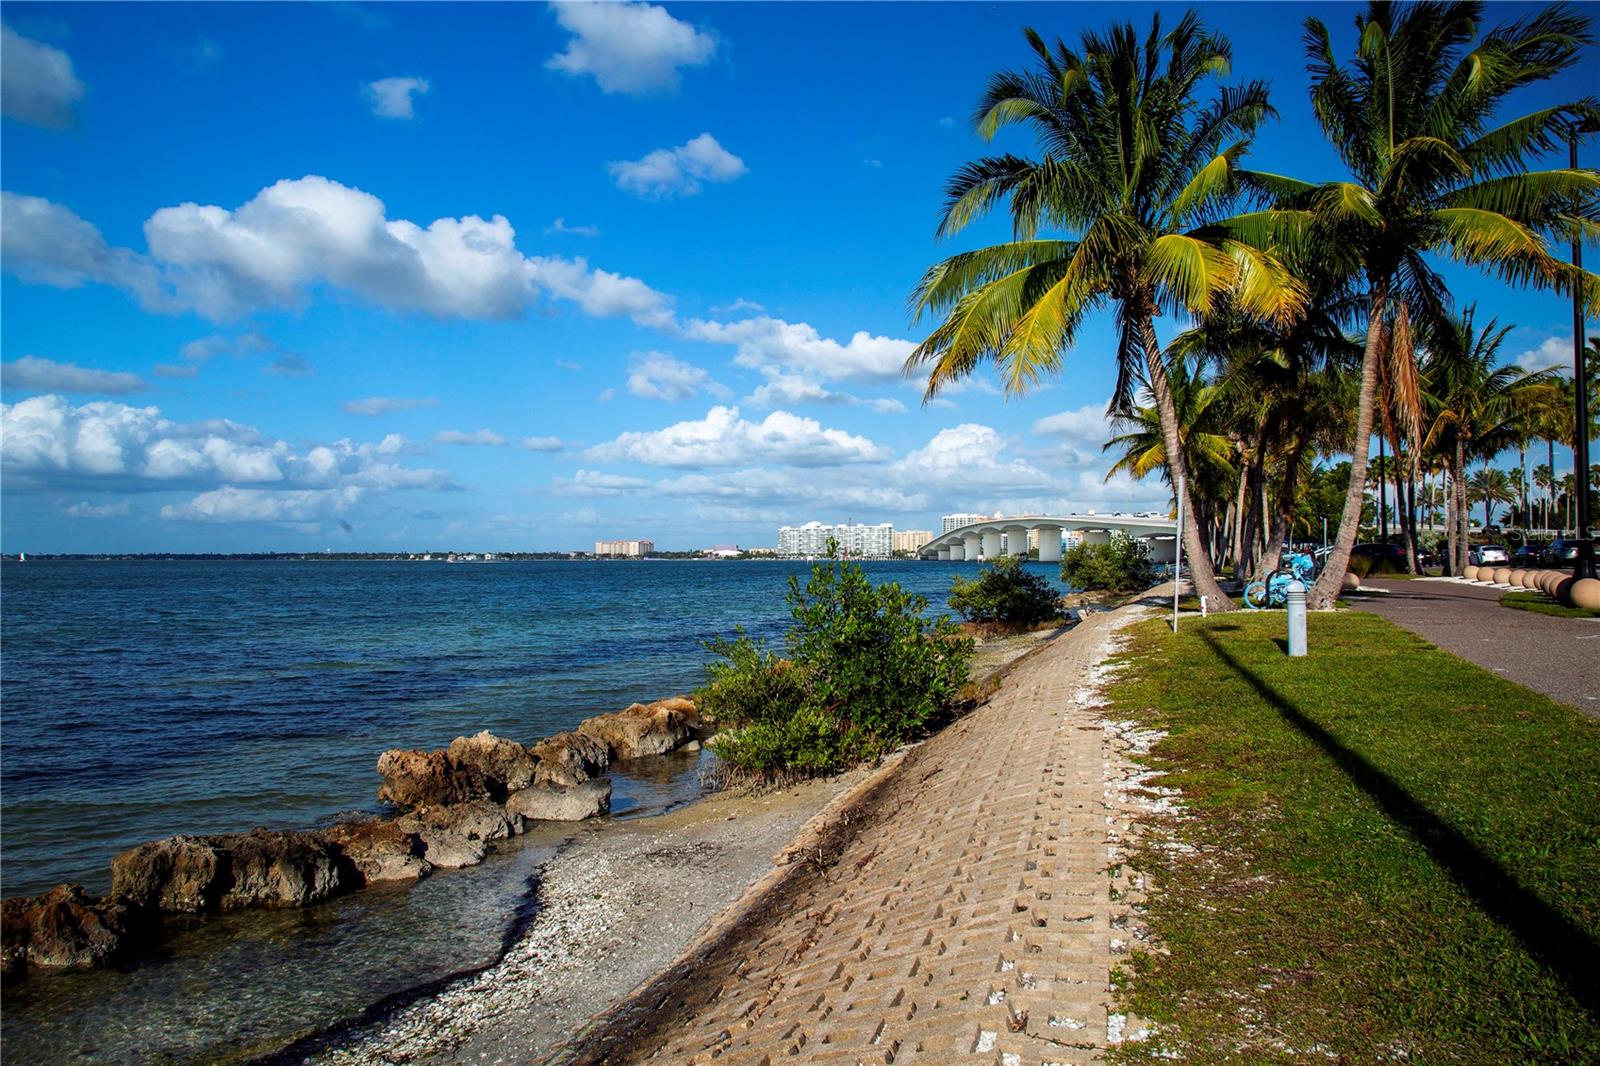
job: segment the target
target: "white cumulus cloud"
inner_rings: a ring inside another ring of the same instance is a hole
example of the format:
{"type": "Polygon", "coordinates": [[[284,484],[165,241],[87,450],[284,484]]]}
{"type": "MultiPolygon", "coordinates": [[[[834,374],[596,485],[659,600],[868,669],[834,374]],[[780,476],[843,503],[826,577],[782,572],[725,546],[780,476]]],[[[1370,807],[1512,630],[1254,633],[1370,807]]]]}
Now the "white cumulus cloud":
{"type": "Polygon", "coordinates": [[[473,431],[445,430],[434,433],[433,440],[437,443],[449,445],[474,446],[505,446],[508,442],[504,437],[486,428],[481,428],[473,431]]]}
{"type": "Polygon", "coordinates": [[[702,368],[678,360],[664,352],[646,351],[634,353],[630,360],[627,387],[631,394],[643,397],[671,401],[686,399],[702,391],[725,397],[729,390],[712,380],[708,372],[702,368]]]}
{"type": "Polygon", "coordinates": [[[390,77],[367,82],[362,91],[372,106],[374,115],[386,118],[408,120],[414,118],[414,97],[430,92],[429,80],[418,77],[390,77]]]}
{"type": "Polygon", "coordinates": [[[558,452],[564,449],[565,445],[558,437],[550,436],[530,436],[522,439],[522,444],[525,449],[536,452],[558,452]]]}
{"type": "Polygon", "coordinates": [[[75,406],[59,395],[44,395],[0,407],[6,430],[0,441],[0,462],[7,490],[42,490],[89,486],[138,492],[238,484],[287,488],[446,488],[451,482],[445,471],[403,466],[398,459],[409,448],[404,438],[394,433],[377,442],[356,442],[346,439],[299,450],[285,441],[267,437],[251,427],[223,419],[182,424],[164,417],[156,406],[136,407],[106,400],[75,406]]]}
{"type": "Polygon", "coordinates": [[[856,332],[846,344],[821,335],[814,326],[765,316],[724,323],[694,319],[683,328],[687,336],[714,343],[735,345],[738,365],[763,369],[774,368],[803,371],[823,380],[860,380],[883,381],[899,378],[907,355],[917,346],[912,341],[873,335],[864,330],[856,332]]]}
{"type": "Polygon", "coordinates": [[[0,26],[0,110],[7,116],[26,123],[57,129],[71,127],[74,119],[72,108],[84,95],[85,87],[75,74],[71,59],[64,51],[39,41],[22,36],[8,26],[0,26]]]}
{"type": "Polygon", "coordinates": [[[635,94],[676,87],[680,81],[679,68],[702,66],[711,60],[717,46],[716,37],[672,16],[662,7],[646,3],[572,3],[551,4],[558,23],[573,36],[564,51],[548,59],[546,67],[574,75],[591,74],[604,92],[635,94]]]}
{"type": "Polygon", "coordinates": [[[650,465],[690,468],[728,466],[767,462],[805,467],[830,466],[884,459],[889,453],[868,439],[783,411],[775,411],[759,422],[744,420],[736,406],[713,406],[704,419],[680,422],[657,431],[624,432],[612,441],[588,449],[589,457],[602,460],[629,460],[650,465]]]}
{"type": "Polygon", "coordinates": [[[58,362],[34,356],[24,356],[18,359],[0,364],[0,382],[4,387],[56,392],[122,395],[144,391],[149,386],[135,374],[80,367],[76,364],[58,362]]]}
{"type": "Polygon", "coordinates": [[[216,522],[308,522],[337,516],[344,513],[362,497],[364,490],[356,485],[339,489],[283,491],[277,492],[225,486],[198,494],[186,503],[163,506],[160,512],[162,519],[216,522]]]}
{"type": "Polygon", "coordinates": [[[27,281],[69,287],[95,282],[123,288],[153,311],[194,311],[216,320],[237,318],[264,307],[301,307],[313,287],[324,286],[379,306],[443,318],[502,319],[521,317],[542,292],[577,303],[588,314],[599,317],[625,315],[644,325],[665,326],[673,321],[669,299],[639,280],[592,268],[582,259],[525,256],[515,247],[515,232],[505,216],[440,218],[425,225],[387,217],[384,202],[364,191],[313,175],[274,183],[234,210],[190,202],[158,210],[143,224],[148,254],[108,246],[97,229],[67,209],[40,198],[4,193],[0,247],[5,269],[27,281]]]}
{"type": "Polygon", "coordinates": [[[703,181],[729,182],[747,173],[748,169],[741,159],[723,148],[710,133],[703,133],[680,146],[653,150],[640,159],[615,161],[608,164],[608,168],[619,188],[648,199],[695,195],[701,191],[703,181]]]}
{"type": "Polygon", "coordinates": [[[1570,377],[1573,364],[1573,352],[1571,340],[1558,337],[1548,337],[1537,347],[1518,354],[1513,361],[1516,365],[1529,372],[1535,372],[1553,368],[1564,369],[1570,377]]]}

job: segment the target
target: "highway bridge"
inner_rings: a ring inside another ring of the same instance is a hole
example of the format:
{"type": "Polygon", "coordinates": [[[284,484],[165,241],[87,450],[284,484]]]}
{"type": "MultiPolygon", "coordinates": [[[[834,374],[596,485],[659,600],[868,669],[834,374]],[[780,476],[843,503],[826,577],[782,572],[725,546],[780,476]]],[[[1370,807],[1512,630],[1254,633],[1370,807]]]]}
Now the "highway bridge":
{"type": "Polygon", "coordinates": [[[998,517],[955,528],[938,536],[920,549],[920,558],[951,561],[995,559],[1004,553],[1027,556],[1030,533],[1037,533],[1038,557],[1040,562],[1060,561],[1065,532],[1076,529],[1087,543],[1106,543],[1113,533],[1122,533],[1149,544],[1151,561],[1157,563],[1171,562],[1175,559],[1176,521],[1164,516],[1143,514],[1090,514],[1054,515],[1030,515],[998,517]]]}

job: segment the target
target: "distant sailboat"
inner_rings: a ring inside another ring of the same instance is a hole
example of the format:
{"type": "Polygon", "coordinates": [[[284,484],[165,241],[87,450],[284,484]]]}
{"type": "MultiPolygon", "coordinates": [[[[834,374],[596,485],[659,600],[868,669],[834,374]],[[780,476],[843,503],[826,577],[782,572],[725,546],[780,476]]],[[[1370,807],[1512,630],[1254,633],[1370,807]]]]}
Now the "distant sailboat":
{"type": "Polygon", "coordinates": [[[19,552],[18,562],[26,562],[26,556],[25,552],[19,552]]]}

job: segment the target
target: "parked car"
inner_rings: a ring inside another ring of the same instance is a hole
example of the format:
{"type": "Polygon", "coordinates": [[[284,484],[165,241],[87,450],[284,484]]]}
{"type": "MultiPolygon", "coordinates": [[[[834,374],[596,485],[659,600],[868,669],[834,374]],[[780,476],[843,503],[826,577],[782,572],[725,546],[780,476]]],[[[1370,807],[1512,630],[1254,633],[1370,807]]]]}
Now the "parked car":
{"type": "Polygon", "coordinates": [[[1495,544],[1485,544],[1472,549],[1469,554],[1470,561],[1474,565],[1510,565],[1510,556],[1504,546],[1495,544]]]}
{"type": "Polygon", "coordinates": [[[1375,542],[1363,542],[1353,546],[1351,552],[1351,569],[1359,575],[1408,572],[1409,567],[1405,548],[1400,545],[1375,542]]]}
{"type": "Polygon", "coordinates": [[[1512,568],[1533,568],[1543,565],[1544,546],[1536,544],[1524,544],[1511,554],[1509,564],[1512,568]]]}
{"type": "Polygon", "coordinates": [[[1577,540],[1564,538],[1553,541],[1542,553],[1541,560],[1544,566],[1555,568],[1564,568],[1570,566],[1576,561],[1579,543],[1577,540]]]}

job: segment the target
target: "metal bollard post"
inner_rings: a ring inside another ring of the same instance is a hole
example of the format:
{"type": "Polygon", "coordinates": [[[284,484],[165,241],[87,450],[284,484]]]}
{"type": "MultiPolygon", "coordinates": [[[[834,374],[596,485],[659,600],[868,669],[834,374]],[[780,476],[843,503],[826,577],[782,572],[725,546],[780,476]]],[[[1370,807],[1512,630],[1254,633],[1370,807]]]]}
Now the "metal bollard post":
{"type": "Polygon", "coordinates": [[[1292,657],[1304,657],[1307,653],[1306,620],[1306,587],[1300,580],[1292,580],[1287,587],[1288,654],[1292,657]]]}

